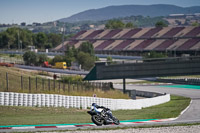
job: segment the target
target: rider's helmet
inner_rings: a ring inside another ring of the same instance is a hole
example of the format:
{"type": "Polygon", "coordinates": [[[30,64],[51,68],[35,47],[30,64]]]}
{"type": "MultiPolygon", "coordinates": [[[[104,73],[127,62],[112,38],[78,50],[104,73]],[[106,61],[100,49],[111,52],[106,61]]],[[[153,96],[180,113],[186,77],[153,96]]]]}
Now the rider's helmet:
{"type": "Polygon", "coordinates": [[[92,103],[92,106],[97,107],[98,105],[96,103],[92,103]]]}

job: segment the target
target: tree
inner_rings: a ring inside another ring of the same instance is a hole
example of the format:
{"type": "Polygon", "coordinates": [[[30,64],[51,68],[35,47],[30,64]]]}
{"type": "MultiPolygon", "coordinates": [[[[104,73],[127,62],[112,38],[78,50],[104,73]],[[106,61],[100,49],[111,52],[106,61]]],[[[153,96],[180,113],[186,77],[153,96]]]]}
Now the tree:
{"type": "Polygon", "coordinates": [[[192,26],[197,27],[199,27],[200,25],[198,22],[194,22],[193,21],[192,26]]]}
{"type": "Polygon", "coordinates": [[[37,60],[37,65],[42,65],[46,60],[47,62],[48,58],[46,54],[39,54],[38,56],[37,54],[38,62],[37,60]]]}
{"type": "Polygon", "coordinates": [[[107,62],[112,62],[112,57],[111,56],[107,56],[107,62]]]}
{"type": "Polygon", "coordinates": [[[83,42],[80,46],[78,50],[84,52],[84,53],[88,53],[90,56],[94,56],[94,52],[95,54],[93,44],[89,42],[83,42]]]}
{"type": "Polygon", "coordinates": [[[52,47],[56,47],[58,45],[62,42],[62,35],[61,34],[57,34],[51,33],[47,35],[48,37],[48,43],[51,43],[52,45],[52,47]]]}
{"type": "Polygon", "coordinates": [[[110,20],[106,23],[105,27],[108,29],[122,29],[126,26],[125,25],[121,20],[110,20]]]}
{"type": "Polygon", "coordinates": [[[167,27],[168,25],[162,21],[158,21],[155,25],[155,27],[167,27]]]}
{"type": "Polygon", "coordinates": [[[51,43],[46,43],[44,46],[45,49],[49,49],[53,47],[51,43]]]}
{"type": "Polygon", "coordinates": [[[71,47],[67,46],[67,51],[65,52],[64,61],[66,61],[68,66],[71,66],[71,63],[75,61],[76,61],[77,56],[78,52],[78,50],[73,46],[71,47]]]}
{"type": "Polygon", "coordinates": [[[81,52],[78,53],[77,59],[78,63],[82,65],[82,68],[86,70],[90,70],[94,65],[95,59],[92,55],[91,57],[89,53],[85,53],[81,51],[81,52]]]}
{"type": "Polygon", "coordinates": [[[35,45],[38,49],[39,48],[44,48],[45,44],[46,44],[48,39],[45,33],[40,32],[40,34],[39,32],[36,36],[35,42],[36,40],[35,45]]]}
{"type": "Polygon", "coordinates": [[[124,26],[127,28],[134,28],[134,27],[133,23],[129,22],[124,26]]]}
{"type": "Polygon", "coordinates": [[[26,65],[35,65],[37,62],[37,56],[35,52],[29,51],[25,53],[24,52],[23,58],[25,62],[26,65]]]}

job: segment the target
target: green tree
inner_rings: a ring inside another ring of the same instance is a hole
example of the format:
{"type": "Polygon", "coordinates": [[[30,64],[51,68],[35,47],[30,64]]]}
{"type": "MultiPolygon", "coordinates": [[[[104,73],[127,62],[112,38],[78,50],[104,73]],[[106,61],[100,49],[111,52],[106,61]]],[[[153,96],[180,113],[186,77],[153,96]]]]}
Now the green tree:
{"type": "MultiPolygon", "coordinates": [[[[31,31],[27,30],[21,30],[23,29],[19,30],[19,34],[18,32],[19,36],[19,40],[20,38],[19,43],[22,43],[22,48],[26,48],[28,46],[32,46],[33,44],[33,40],[32,35],[33,33],[31,31]]],[[[18,44],[18,43],[19,42],[15,43],[18,44]]]]}
{"type": "Polygon", "coordinates": [[[121,20],[110,20],[106,23],[105,27],[108,29],[122,29],[126,26],[125,25],[121,20]]]}
{"type": "Polygon", "coordinates": [[[64,61],[66,61],[68,66],[71,66],[71,63],[75,61],[76,61],[78,51],[74,46],[72,47],[67,46],[67,50],[64,57],[64,61]]]}
{"type": "Polygon", "coordinates": [[[56,47],[57,45],[61,44],[62,40],[62,35],[60,34],[51,33],[47,35],[48,37],[48,43],[51,43],[52,45],[52,47],[56,47]]]}
{"type": "Polygon", "coordinates": [[[6,32],[5,32],[3,33],[2,34],[2,38],[1,36],[2,40],[3,41],[1,41],[4,48],[8,47],[7,48],[9,49],[13,47],[14,42],[14,38],[6,32]]]}
{"type": "Polygon", "coordinates": [[[23,56],[23,58],[25,62],[26,65],[33,65],[37,64],[37,54],[35,52],[29,51],[27,52],[25,52],[23,56]]]}
{"type": "Polygon", "coordinates": [[[112,62],[112,57],[111,56],[107,56],[107,62],[112,62]]]}
{"type": "Polygon", "coordinates": [[[165,22],[161,21],[158,21],[155,25],[155,27],[167,27],[168,26],[165,22]]]}
{"type": "Polygon", "coordinates": [[[90,56],[94,56],[94,52],[95,54],[93,44],[89,42],[83,42],[80,46],[78,50],[84,52],[84,53],[88,53],[90,56]]]}
{"type": "Polygon", "coordinates": [[[200,25],[198,22],[193,22],[191,25],[195,27],[199,27],[200,25]]]}
{"type": "Polygon", "coordinates": [[[53,43],[46,43],[44,46],[45,49],[49,49],[53,47],[52,44],[53,43]]]}
{"type": "Polygon", "coordinates": [[[134,23],[129,22],[124,26],[127,28],[133,28],[136,27],[132,24],[134,23]]]}
{"type": "Polygon", "coordinates": [[[38,48],[44,48],[45,44],[46,44],[48,39],[45,33],[40,32],[40,34],[39,32],[36,36],[35,42],[35,46],[38,48]]]}
{"type": "Polygon", "coordinates": [[[32,45],[33,40],[32,39],[32,34],[33,34],[32,32],[25,29],[15,28],[17,27],[11,27],[13,28],[9,28],[5,31],[1,33],[0,32],[1,36],[1,40],[0,41],[1,45],[0,43],[1,48],[6,48],[16,49],[20,46],[18,46],[19,43],[22,44],[22,47],[25,48],[29,45],[32,45]]]}
{"type": "Polygon", "coordinates": [[[81,52],[78,53],[77,60],[80,65],[81,63],[82,68],[86,70],[90,70],[94,65],[95,61],[95,59],[92,55],[91,57],[89,53],[85,53],[81,51],[81,52]]]}
{"type": "Polygon", "coordinates": [[[37,65],[42,65],[46,60],[47,62],[48,58],[46,54],[39,54],[38,56],[37,54],[38,62],[37,60],[37,65]]]}

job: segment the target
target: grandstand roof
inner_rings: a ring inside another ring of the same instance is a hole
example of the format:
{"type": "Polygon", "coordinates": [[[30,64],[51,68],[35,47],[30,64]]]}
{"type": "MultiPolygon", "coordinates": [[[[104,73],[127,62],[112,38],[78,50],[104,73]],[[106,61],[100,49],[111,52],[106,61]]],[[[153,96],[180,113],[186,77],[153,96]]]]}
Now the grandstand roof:
{"type": "Polygon", "coordinates": [[[62,44],[61,44],[55,48],[54,47],[54,51],[62,51],[66,49],[66,45],[73,46],[77,48],[81,45],[82,42],[88,41],[92,43],[94,47],[95,51],[164,51],[168,50],[187,51],[192,51],[200,49],[200,27],[165,27],[163,28],[146,28],[124,29],[118,29],[110,30],[112,29],[98,30],[94,30],[82,31],[78,33],[69,40],[64,42],[64,45],[62,44]],[[63,49],[62,45],[65,47],[63,49]]]}

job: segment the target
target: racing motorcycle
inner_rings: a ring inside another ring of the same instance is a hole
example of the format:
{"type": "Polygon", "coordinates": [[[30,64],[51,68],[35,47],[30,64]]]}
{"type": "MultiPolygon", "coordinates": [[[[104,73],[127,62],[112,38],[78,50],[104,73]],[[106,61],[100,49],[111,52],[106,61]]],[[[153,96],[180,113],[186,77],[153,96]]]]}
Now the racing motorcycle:
{"type": "Polygon", "coordinates": [[[93,123],[94,123],[98,126],[106,125],[110,124],[114,124],[119,125],[120,123],[118,119],[112,115],[112,113],[110,109],[108,108],[106,108],[102,106],[98,106],[97,104],[93,103],[91,107],[91,110],[87,112],[87,113],[91,115],[91,119],[93,123]]]}

